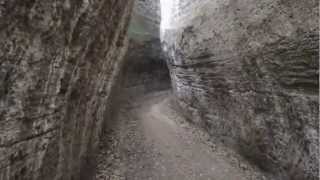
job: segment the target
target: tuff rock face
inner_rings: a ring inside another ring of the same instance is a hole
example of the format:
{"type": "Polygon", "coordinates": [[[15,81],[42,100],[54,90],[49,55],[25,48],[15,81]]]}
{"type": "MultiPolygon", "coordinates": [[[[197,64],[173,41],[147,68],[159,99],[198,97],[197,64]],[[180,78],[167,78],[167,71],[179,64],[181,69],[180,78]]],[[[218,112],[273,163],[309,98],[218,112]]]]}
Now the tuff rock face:
{"type": "Polygon", "coordinates": [[[30,179],[34,180],[57,179],[86,179],[86,165],[90,164],[90,159],[98,142],[98,136],[103,123],[108,116],[114,87],[121,64],[121,59],[126,49],[126,31],[129,17],[131,12],[132,0],[47,0],[43,1],[25,0],[0,0],[0,141],[0,179],[30,179]]]}
{"type": "MultiPolygon", "coordinates": [[[[126,30],[134,0],[46,0],[42,1],[26,0],[0,0],[0,180],[19,179],[45,180],[50,179],[90,179],[90,168],[94,166],[94,156],[103,124],[110,119],[115,105],[114,100],[119,86],[120,72],[124,73],[124,85],[128,88],[143,88],[142,92],[169,87],[168,73],[160,47],[159,32],[160,17],[159,2],[151,0],[136,0],[133,16],[129,30],[130,50],[122,62],[127,46],[126,30]]],[[[319,137],[318,120],[319,51],[318,0],[312,0],[266,0],[262,1],[244,0],[160,0],[170,2],[172,16],[166,16],[166,27],[162,29],[163,47],[166,52],[175,97],[185,116],[231,147],[237,150],[263,169],[281,180],[314,180],[318,178],[319,137]]]]}
{"type": "Polygon", "coordinates": [[[129,28],[129,45],[128,52],[125,58],[125,63],[123,71],[123,85],[126,93],[134,94],[137,93],[144,93],[157,90],[170,89],[170,79],[169,72],[161,46],[160,37],[160,1],[150,0],[136,0],[134,5],[132,17],[129,28]]]}
{"type": "Polygon", "coordinates": [[[205,128],[213,137],[217,137],[246,156],[266,171],[276,175],[280,180],[314,180],[318,178],[318,161],[319,153],[318,138],[319,134],[318,123],[318,86],[319,32],[318,21],[318,0],[301,1],[267,0],[263,1],[247,0],[223,1],[211,0],[181,0],[174,3],[171,25],[168,29],[163,29],[163,45],[167,52],[173,86],[175,95],[186,116],[195,123],[205,128]]]}

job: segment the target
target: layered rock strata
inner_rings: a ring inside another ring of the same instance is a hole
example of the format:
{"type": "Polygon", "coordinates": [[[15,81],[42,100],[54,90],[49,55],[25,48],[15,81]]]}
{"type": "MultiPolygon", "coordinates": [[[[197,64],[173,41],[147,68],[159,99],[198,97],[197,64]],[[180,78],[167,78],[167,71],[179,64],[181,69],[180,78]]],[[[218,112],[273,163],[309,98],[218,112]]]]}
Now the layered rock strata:
{"type": "Polygon", "coordinates": [[[181,0],[173,3],[175,10],[170,21],[171,25],[163,29],[163,45],[169,57],[168,61],[175,95],[186,116],[196,124],[206,129],[212,136],[217,137],[246,156],[266,171],[276,175],[280,180],[314,180],[318,178],[318,170],[319,146],[318,142],[319,130],[318,126],[319,104],[318,98],[319,72],[319,33],[318,21],[319,15],[318,8],[319,4],[318,0],[303,1],[295,0],[291,1],[275,0],[256,1],[252,0],[221,1],[213,0],[181,0]]]}

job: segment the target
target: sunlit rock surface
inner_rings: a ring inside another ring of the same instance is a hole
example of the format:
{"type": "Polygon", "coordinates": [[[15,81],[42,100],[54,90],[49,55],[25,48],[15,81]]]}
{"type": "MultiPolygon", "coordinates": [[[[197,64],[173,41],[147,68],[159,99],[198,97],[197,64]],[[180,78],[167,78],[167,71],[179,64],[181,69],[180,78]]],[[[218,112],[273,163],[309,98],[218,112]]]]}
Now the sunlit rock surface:
{"type": "Polygon", "coordinates": [[[37,180],[56,179],[88,179],[88,166],[98,141],[100,130],[109,113],[113,87],[116,81],[122,56],[126,53],[126,32],[132,4],[132,0],[46,0],[42,1],[24,0],[0,0],[0,137],[0,180],[23,179],[37,180]]]}
{"type": "Polygon", "coordinates": [[[222,1],[212,0],[179,0],[172,8],[176,9],[173,14],[168,28],[163,29],[163,46],[167,53],[175,95],[186,116],[196,124],[203,127],[213,136],[219,138],[227,144],[236,149],[266,171],[276,175],[280,180],[314,180],[318,178],[318,163],[319,153],[318,137],[319,133],[318,124],[318,94],[319,54],[318,0],[305,1],[295,0],[290,1],[274,0],[257,1],[253,0],[222,1]]]}

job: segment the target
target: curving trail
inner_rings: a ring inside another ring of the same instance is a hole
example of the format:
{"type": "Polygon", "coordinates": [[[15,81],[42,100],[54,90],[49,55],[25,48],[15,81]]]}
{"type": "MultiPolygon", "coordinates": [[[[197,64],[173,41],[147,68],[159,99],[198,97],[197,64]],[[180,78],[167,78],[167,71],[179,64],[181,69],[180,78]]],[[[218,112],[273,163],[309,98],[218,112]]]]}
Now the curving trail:
{"type": "Polygon", "coordinates": [[[99,161],[96,176],[96,180],[254,180],[265,179],[257,170],[230,150],[217,143],[209,142],[207,134],[189,124],[185,119],[176,112],[173,103],[171,103],[170,91],[163,91],[133,98],[126,98],[128,102],[123,102],[116,124],[105,132],[100,145],[99,161]]]}

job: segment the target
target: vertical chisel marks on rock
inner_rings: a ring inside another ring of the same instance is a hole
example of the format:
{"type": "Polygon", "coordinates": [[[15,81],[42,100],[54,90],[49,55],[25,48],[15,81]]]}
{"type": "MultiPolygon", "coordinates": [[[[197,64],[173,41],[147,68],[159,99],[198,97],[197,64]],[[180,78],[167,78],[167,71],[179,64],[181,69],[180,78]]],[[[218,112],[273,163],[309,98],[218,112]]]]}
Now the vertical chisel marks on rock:
{"type": "Polygon", "coordinates": [[[103,122],[107,116],[108,105],[120,66],[122,57],[126,49],[126,31],[133,1],[121,0],[116,1],[98,0],[56,0],[40,1],[36,0],[18,1],[0,0],[0,58],[0,180],[17,179],[79,179],[80,169],[87,165],[87,161],[96,148],[101,127],[103,122]]]}

